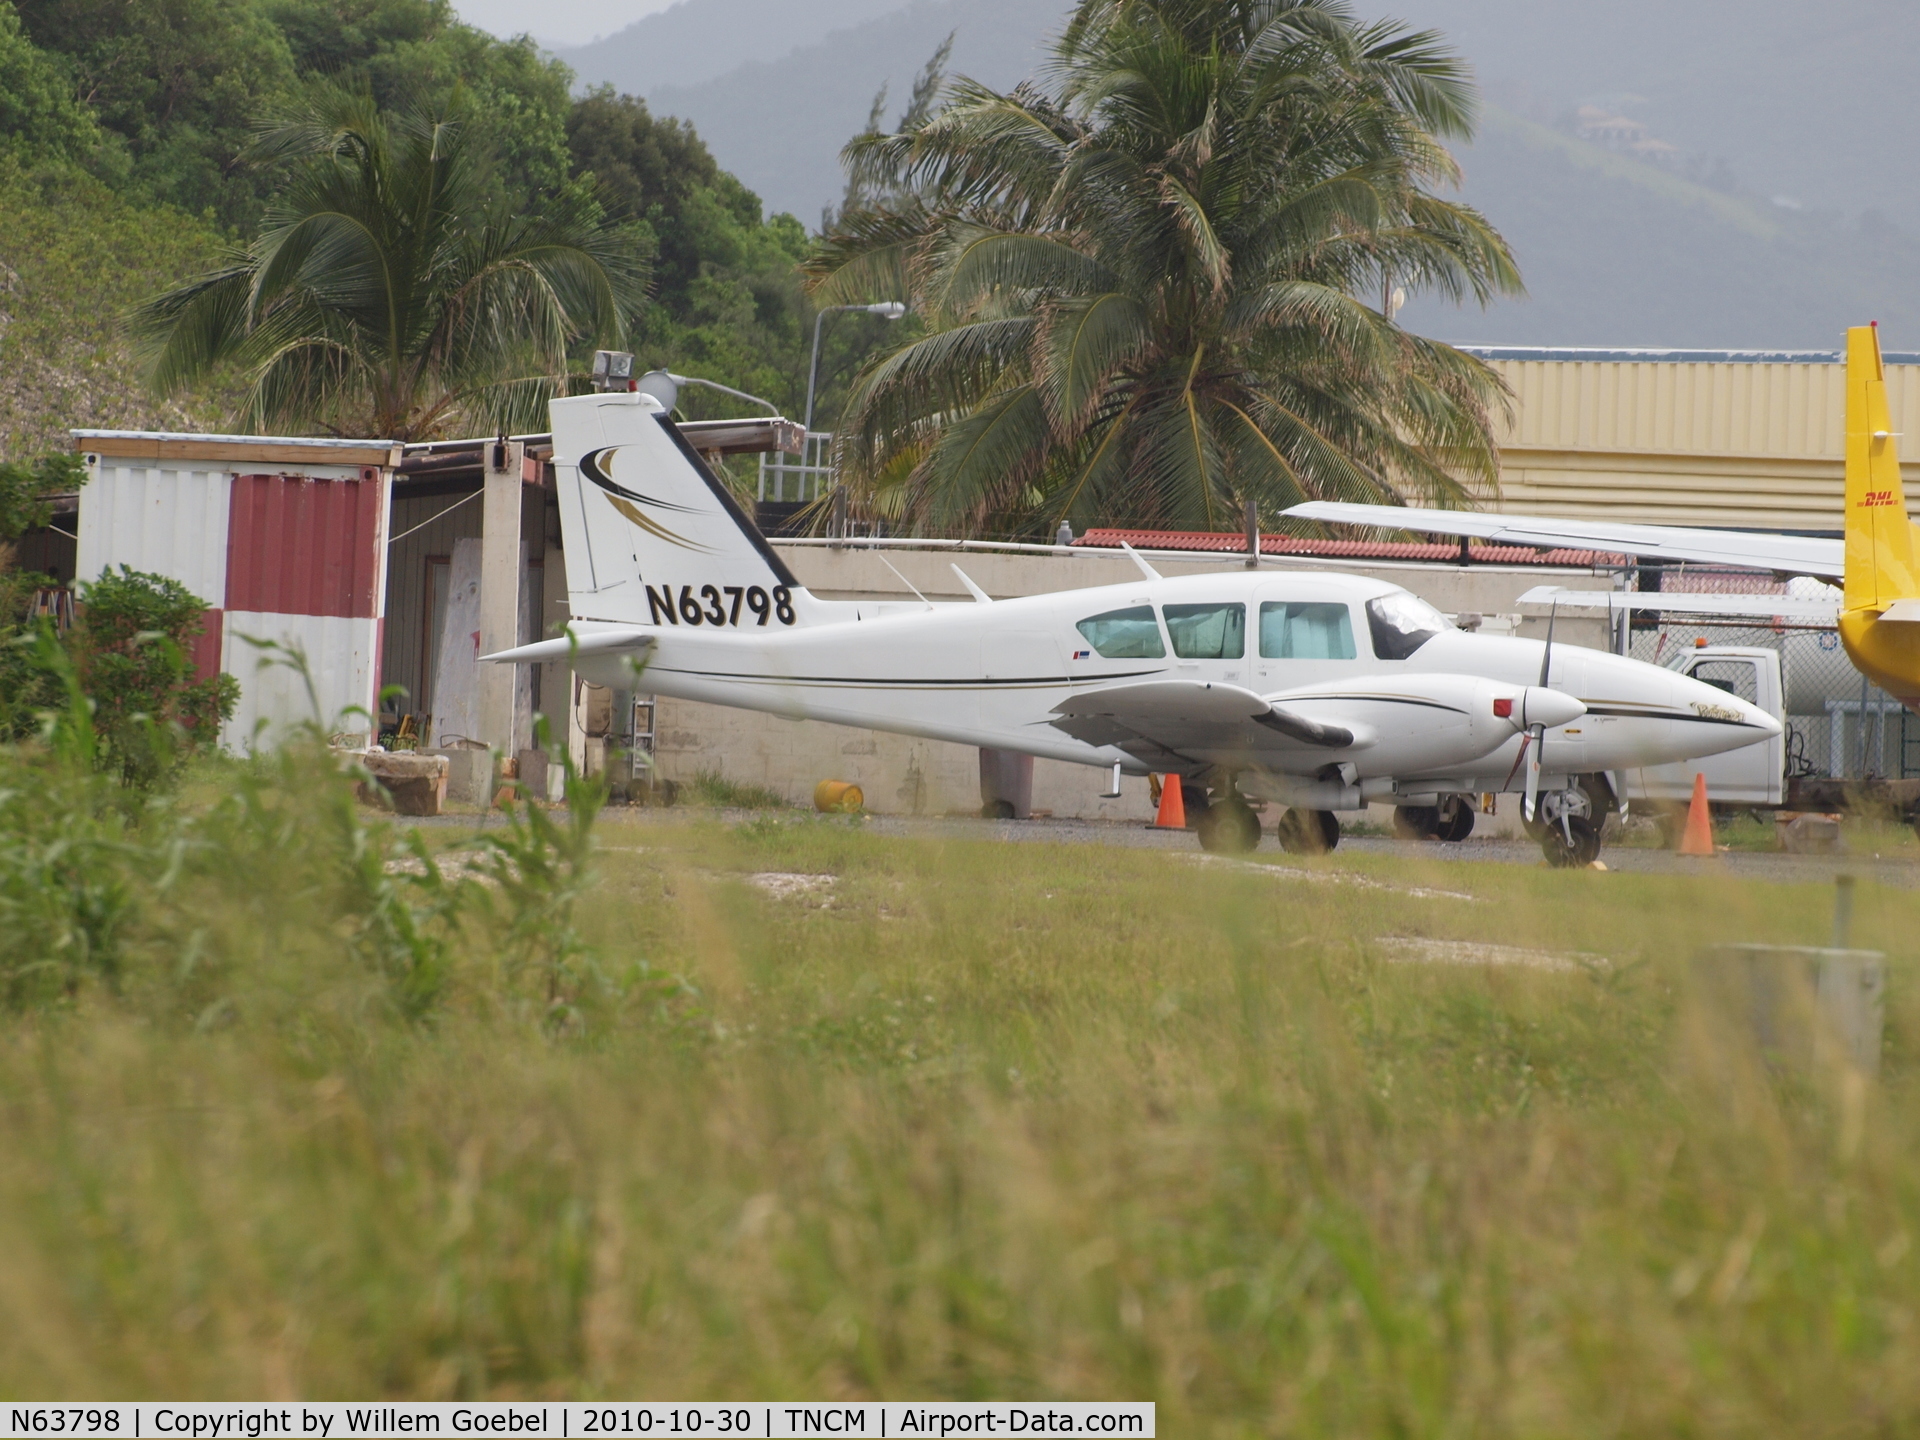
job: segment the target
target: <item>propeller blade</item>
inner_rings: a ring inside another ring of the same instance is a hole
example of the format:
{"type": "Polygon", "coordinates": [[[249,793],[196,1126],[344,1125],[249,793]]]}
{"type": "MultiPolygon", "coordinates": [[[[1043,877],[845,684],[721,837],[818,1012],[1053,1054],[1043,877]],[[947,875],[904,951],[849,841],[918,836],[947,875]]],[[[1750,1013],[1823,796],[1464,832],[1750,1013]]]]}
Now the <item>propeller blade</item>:
{"type": "Polygon", "coordinates": [[[1529,823],[1535,819],[1541,775],[1541,754],[1544,742],[1544,725],[1535,724],[1527,735],[1526,750],[1526,771],[1524,787],[1523,815],[1529,823]]]}
{"type": "Polygon", "coordinates": [[[1549,688],[1549,680],[1554,627],[1557,616],[1557,600],[1555,600],[1550,610],[1549,626],[1546,635],[1539,681],[1539,687],[1549,688]]]}

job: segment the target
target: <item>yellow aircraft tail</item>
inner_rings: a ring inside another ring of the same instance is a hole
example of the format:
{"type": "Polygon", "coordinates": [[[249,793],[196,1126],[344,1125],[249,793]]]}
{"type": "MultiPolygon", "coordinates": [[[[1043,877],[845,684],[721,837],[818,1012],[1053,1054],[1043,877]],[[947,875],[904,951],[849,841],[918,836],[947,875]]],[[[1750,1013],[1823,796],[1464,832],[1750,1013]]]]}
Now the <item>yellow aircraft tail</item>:
{"type": "Polygon", "coordinates": [[[1876,327],[1851,327],[1847,333],[1845,432],[1845,555],[1844,610],[1879,613],[1898,600],[1920,597],[1920,583],[1916,579],[1916,528],[1909,519],[1898,459],[1897,436],[1892,432],[1883,364],[1876,327]]]}

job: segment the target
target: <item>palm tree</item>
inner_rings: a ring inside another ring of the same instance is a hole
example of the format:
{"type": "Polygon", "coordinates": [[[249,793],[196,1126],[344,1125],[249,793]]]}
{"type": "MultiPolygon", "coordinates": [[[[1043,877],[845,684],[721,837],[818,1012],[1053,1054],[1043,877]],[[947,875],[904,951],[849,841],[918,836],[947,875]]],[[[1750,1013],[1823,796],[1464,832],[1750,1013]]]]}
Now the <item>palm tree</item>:
{"type": "Polygon", "coordinates": [[[134,316],[135,331],[147,342],[156,384],[168,390],[234,363],[248,376],[243,422],[263,430],[308,430],[396,439],[432,439],[454,426],[484,430],[542,427],[545,400],[565,384],[568,348],[590,339],[614,344],[638,301],[643,277],[631,243],[591,196],[573,193],[547,198],[537,214],[504,215],[485,202],[483,167],[455,120],[418,113],[384,115],[368,96],[336,93],[322,98],[308,116],[264,134],[249,154],[288,169],[257,236],[224,267],[147,302],[134,316]]]}
{"type": "Polygon", "coordinates": [[[1306,497],[1463,503],[1470,484],[1498,478],[1490,414],[1506,393],[1484,363],[1396,326],[1387,297],[1395,286],[1480,302],[1521,288],[1508,246],[1479,213],[1433,193],[1459,176],[1441,138],[1468,135],[1474,94],[1463,67],[1433,34],[1358,23],[1343,0],[1081,0],[1044,79],[1004,94],[966,81],[920,126],[854,140],[844,158],[868,193],[906,193],[904,202],[843,214],[809,260],[810,281],[822,301],[909,292],[925,332],[868,365],[840,422],[839,458],[876,506],[941,527],[1038,528],[1060,518],[1117,518],[1218,528],[1239,499],[1271,512],[1306,497]]]}

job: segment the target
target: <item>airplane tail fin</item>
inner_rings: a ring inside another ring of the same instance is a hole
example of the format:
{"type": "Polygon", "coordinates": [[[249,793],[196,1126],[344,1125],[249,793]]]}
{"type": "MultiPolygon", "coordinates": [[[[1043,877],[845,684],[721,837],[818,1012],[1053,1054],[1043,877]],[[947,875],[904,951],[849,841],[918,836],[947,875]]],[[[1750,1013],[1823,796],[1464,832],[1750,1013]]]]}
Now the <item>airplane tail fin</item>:
{"type": "Polygon", "coordinates": [[[602,393],[551,401],[557,487],[572,618],[632,625],[719,628],[761,633],[836,618],[835,603],[816,600],[804,589],[727,488],[650,396],[638,393],[602,393]]]}
{"type": "Polygon", "coordinates": [[[1909,519],[1899,465],[1897,435],[1892,431],[1883,364],[1876,327],[1851,327],[1847,333],[1845,435],[1845,610],[1880,612],[1898,600],[1920,597],[1920,582],[1916,578],[1916,528],[1909,519]]]}

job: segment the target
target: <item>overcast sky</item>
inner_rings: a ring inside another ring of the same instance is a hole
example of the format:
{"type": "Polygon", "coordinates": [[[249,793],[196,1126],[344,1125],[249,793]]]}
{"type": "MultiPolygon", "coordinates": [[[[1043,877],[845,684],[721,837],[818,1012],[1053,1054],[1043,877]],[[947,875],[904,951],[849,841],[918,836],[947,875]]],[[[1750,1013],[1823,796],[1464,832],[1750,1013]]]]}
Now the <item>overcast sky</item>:
{"type": "Polygon", "coordinates": [[[576,45],[616,32],[645,15],[667,8],[673,0],[603,0],[592,5],[573,0],[548,0],[455,0],[455,11],[469,23],[504,37],[526,32],[550,44],[576,45]]]}

